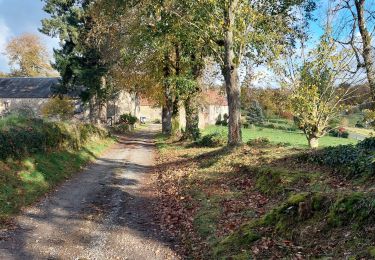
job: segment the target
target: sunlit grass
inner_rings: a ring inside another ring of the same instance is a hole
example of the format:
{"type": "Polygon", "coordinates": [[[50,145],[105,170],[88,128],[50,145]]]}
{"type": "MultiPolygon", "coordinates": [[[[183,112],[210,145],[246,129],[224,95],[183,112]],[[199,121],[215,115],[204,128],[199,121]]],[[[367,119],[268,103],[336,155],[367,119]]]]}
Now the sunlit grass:
{"type": "MultiPolygon", "coordinates": [[[[249,129],[242,129],[243,137],[244,142],[254,139],[261,138],[268,138],[273,144],[281,143],[296,147],[308,147],[308,143],[306,138],[304,134],[299,132],[291,132],[282,130],[257,127],[249,129]]],[[[330,136],[326,136],[319,139],[320,147],[336,146],[341,145],[352,144],[356,144],[358,141],[351,139],[332,137],[330,136]]],[[[209,134],[217,132],[221,132],[227,134],[227,127],[219,126],[210,126],[203,131],[203,134],[209,134]]]]}

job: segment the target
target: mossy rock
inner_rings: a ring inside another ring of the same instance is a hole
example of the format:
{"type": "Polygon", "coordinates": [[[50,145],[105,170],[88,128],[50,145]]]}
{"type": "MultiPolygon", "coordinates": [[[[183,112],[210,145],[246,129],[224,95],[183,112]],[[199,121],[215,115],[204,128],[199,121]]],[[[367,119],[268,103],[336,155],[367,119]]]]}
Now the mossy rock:
{"type": "Polygon", "coordinates": [[[352,224],[354,228],[359,228],[364,225],[375,222],[375,194],[369,195],[365,193],[350,193],[352,194],[347,194],[338,199],[335,203],[331,208],[328,217],[329,224],[333,226],[343,226],[348,224],[352,224]]]}
{"type": "Polygon", "coordinates": [[[256,183],[256,188],[261,192],[268,195],[272,195],[280,193],[282,190],[282,186],[281,184],[282,180],[280,172],[278,171],[273,170],[269,169],[262,169],[258,171],[256,183]]]}
{"type": "Polygon", "coordinates": [[[369,248],[368,251],[370,256],[374,258],[375,258],[375,246],[373,246],[369,248]]]}
{"type": "Polygon", "coordinates": [[[252,243],[260,239],[261,237],[253,228],[257,226],[258,222],[257,221],[249,223],[243,226],[239,230],[228,236],[215,245],[214,252],[215,258],[223,259],[227,259],[227,257],[231,257],[231,259],[249,259],[250,256],[247,252],[244,256],[244,252],[237,254],[235,253],[241,252],[242,249],[248,246],[252,243]],[[246,256],[248,258],[243,258],[246,256]]]}

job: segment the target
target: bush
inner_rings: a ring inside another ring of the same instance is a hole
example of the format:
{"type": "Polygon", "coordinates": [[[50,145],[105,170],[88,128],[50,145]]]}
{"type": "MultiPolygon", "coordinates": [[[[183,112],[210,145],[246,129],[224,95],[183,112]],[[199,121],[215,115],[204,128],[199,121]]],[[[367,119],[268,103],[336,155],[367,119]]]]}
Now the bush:
{"type": "Polygon", "coordinates": [[[134,116],[129,113],[130,114],[124,114],[120,116],[120,124],[122,123],[124,124],[133,125],[138,121],[137,117],[134,116]]]}
{"type": "Polygon", "coordinates": [[[228,126],[228,122],[229,118],[228,114],[225,113],[223,117],[222,124],[222,126],[228,126]]]}
{"type": "Polygon", "coordinates": [[[250,124],[246,122],[242,124],[245,129],[249,129],[250,128],[250,124]]]}
{"type": "Polygon", "coordinates": [[[219,125],[217,126],[222,125],[222,116],[223,115],[219,114],[216,120],[215,125],[219,125]]]}
{"type": "Polygon", "coordinates": [[[131,132],[133,130],[133,126],[127,124],[121,123],[122,124],[117,124],[111,128],[111,130],[113,133],[120,134],[125,134],[131,132]]]}
{"type": "Polygon", "coordinates": [[[358,148],[366,150],[373,151],[375,150],[375,137],[369,137],[371,138],[367,138],[359,143],[357,145],[358,148]]]}
{"type": "Polygon", "coordinates": [[[364,122],[357,121],[357,123],[355,125],[356,128],[363,128],[366,126],[362,123],[364,122]]]}
{"type": "Polygon", "coordinates": [[[270,144],[270,140],[267,138],[257,138],[255,139],[249,140],[247,143],[247,145],[252,146],[266,145],[270,144]]]}
{"type": "Polygon", "coordinates": [[[223,146],[225,145],[227,141],[227,137],[223,134],[225,133],[220,133],[216,132],[216,133],[209,134],[204,136],[198,141],[197,140],[197,145],[204,147],[218,147],[223,146]]]}
{"type": "Polygon", "coordinates": [[[349,132],[342,128],[338,129],[334,129],[329,132],[329,135],[334,137],[349,138],[349,132]]]}
{"type": "Polygon", "coordinates": [[[108,133],[104,130],[88,124],[82,124],[76,123],[72,124],[57,122],[50,122],[39,119],[31,119],[25,119],[18,121],[23,123],[21,123],[4,126],[0,129],[0,160],[4,160],[8,158],[21,158],[31,154],[53,150],[63,149],[61,148],[78,150],[91,138],[95,136],[102,137],[106,136],[108,133]]]}
{"type": "Polygon", "coordinates": [[[57,117],[63,120],[67,120],[72,118],[74,116],[74,112],[75,108],[73,101],[65,97],[63,98],[56,97],[51,99],[42,107],[41,112],[44,117],[57,117]]]}
{"type": "Polygon", "coordinates": [[[375,173],[375,156],[374,152],[375,148],[375,138],[368,138],[354,146],[352,145],[343,145],[335,147],[328,147],[313,153],[309,153],[305,155],[304,160],[322,165],[328,166],[344,174],[348,177],[373,176],[375,173]]]}

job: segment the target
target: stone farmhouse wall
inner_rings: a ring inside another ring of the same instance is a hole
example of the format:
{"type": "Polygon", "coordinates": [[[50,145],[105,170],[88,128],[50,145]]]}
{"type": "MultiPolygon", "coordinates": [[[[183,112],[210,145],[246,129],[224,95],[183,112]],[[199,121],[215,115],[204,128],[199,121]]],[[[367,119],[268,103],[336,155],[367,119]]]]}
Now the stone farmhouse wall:
{"type": "MultiPolygon", "coordinates": [[[[228,114],[229,110],[228,111],[228,106],[212,105],[208,105],[200,108],[199,115],[199,128],[203,129],[204,128],[210,125],[215,125],[216,122],[220,114],[223,119],[224,114],[228,114]]],[[[185,129],[186,125],[186,121],[185,117],[186,115],[185,108],[181,106],[180,110],[179,119],[180,127],[185,129]]]]}
{"type": "MultiPolygon", "coordinates": [[[[120,94],[119,98],[115,101],[109,103],[106,110],[107,116],[112,118],[114,122],[118,121],[119,116],[126,113],[130,113],[134,115],[139,119],[144,116],[147,122],[161,121],[162,115],[162,108],[149,105],[140,105],[134,96],[125,92],[120,94]]],[[[33,111],[36,116],[41,116],[41,108],[51,99],[47,98],[0,98],[0,116],[6,112],[19,109],[29,109],[33,111]]],[[[199,127],[204,128],[210,125],[214,125],[219,115],[223,116],[224,114],[228,114],[228,106],[212,105],[207,105],[200,109],[199,118],[199,127]]],[[[180,112],[180,125],[183,129],[186,125],[185,116],[185,111],[184,107],[181,107],[180,112]]],[[[88,115],[88,111],[82,107],[82,114],[78,117],[83,120],[87,119],[88,115]]],[[[77,111],[79,105],[77,102],[77,111]]]]}
{"type": "Polygon", "coordinates": [[[11,111],[21,109],[29,109],[34,112],[35,115],[39,116],[42,108],[49,100],[49,98],[0,98],[0,115],[8,111],[11,111]]]}
{"type": "Polygon", "coordinates": [[[138,118],[145,117],[147,122],[154,122],[157,120],[161,122],[162,114],[162,109],[163,108],[150,106],[141,105],[137,107],[136,115],[138,118]]]}

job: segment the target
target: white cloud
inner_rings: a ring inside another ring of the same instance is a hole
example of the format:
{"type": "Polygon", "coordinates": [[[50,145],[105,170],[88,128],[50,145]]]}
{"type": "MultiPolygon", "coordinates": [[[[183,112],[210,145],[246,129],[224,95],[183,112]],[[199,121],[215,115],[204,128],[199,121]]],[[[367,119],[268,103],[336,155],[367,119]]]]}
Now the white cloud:
{"type": "Polygon", "coordinates": [[[10,29],[2,19],[0,19],[0,71],[9,71],[8,64],[8,60],[4,53],[7,42],[11,36],[11,32],[10,29]]]}

